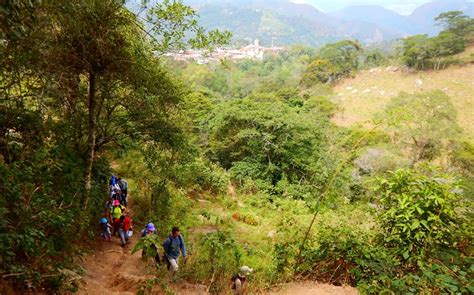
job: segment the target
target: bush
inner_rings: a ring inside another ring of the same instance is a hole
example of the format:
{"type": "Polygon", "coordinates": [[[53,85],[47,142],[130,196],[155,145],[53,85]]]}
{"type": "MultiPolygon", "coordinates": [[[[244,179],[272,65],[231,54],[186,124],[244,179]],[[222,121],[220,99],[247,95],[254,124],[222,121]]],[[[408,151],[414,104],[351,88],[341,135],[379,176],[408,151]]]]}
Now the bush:
{"type": "Polygon", "coordinates": [[[379,179],[379,185],[375,191],[380,195],[383,211],[379,216],[380,224],[384,230],[384,244],[389,247],[397,248],[398,254],[408,261],[422,260],[438,247],[452,247],[457,243],[453,238],[455,233],[463,222],[463,212],[458,211],[461,196],[456,193],[457,181],[450,176],[435,172],[433,175],[427,176],[417,171],[411,170],[400,170],[392,173],[388,179],[383,178],[379,179]]]}
{"type": "Polygon", "coordinates": [[[199,252],[194,254],[193,260],[190,266],[189,273],[190,279],[197,280],[201,282],[207,281],[210,286],[209,291],[215,294],[221,294],[228,289],[229,283],[232,275],[236,273],[239,268],[240,264],[241,253],[237,246],[236,242],[230,232],[218,231],[217,232],[209,233],[202,236],[199,241],[199,252]]]}
{"type": "Polygon", "coordinates": [[[356,286],[363,292],[378,294],[394,292],[404,294],[427,293],[472,293],[473,289],[469,278],[473,275],[470,241],[472,237],[472,231],[466,219],[469,209],[463,212],[460,208],[468,207],[459,203],[463,200],[455,178],[428,167],[419,167],[418,170],[408,169],[393,172],[386,178],[379,178],[376,191],[380,199],[381,206],[377,215],[377,226],[367,220],[367,213],[360,215],[352,204],[338,209],[320,212],[317,225],[309,236],[302,251],[301,261],[296,261],[302,238],[297,234],[303,232],[294,219],[284,218],[280,230],[285,234],[274,247],[274,265],[283,278],[292,274],[293,269],[300,275],[321,281],[336,284],[350,284],[356,286]],[[340,213],[349,209],[351,214],[340,213]]]}
{"type": "Polygon", "coordinates": [[[401,168],[406,167],[410,164],[408,159],[406,159],[392,152],[385,149],[379,148],[369,148],[354,161],[359,173],[362,174],[376,175],[401,168]]]}
{"type": "Polygon", "coordinates": [[[94,186],[89,199],[89,205],[86,209],[81,206],[81,198],[83,194],[83,183],[77,179],[82,179],[83,163],[80,158],[73,156],[72,151],[63,146],[47,147],[41,146],[31,154],[24,152],[21,159],[17,159],[14,163],[1,163],[0,168],[0,181],[3,185],[0,201],[0,251],[3,255],[0,259],[0,272],[4,274],[16,274],[8,277],[8,281],[19,289],[28,288],[33,289],[41,287],[57,290],[62,287],[75,289],[75,282],[62,286],[64,282],[68,281],[68,274],[73,274],[77,271],[72,254],[78,252],[77,241],[90,234],[95,234],[90,224],[95,224],[96,209],[101,207],[102,192],[105,190],[104,183],[100,181],[100,175],[106,175],[109,167],[99,160],[94,168],[94,186]]]}
{"type": "Polygon", "coordinates": [[[463,170],[468,173],[474,174],[474,143],[467,141],[463,141],[456,144],[456,148],[452,154],[452,161],[454,165],[459,166],[463,170]]]}

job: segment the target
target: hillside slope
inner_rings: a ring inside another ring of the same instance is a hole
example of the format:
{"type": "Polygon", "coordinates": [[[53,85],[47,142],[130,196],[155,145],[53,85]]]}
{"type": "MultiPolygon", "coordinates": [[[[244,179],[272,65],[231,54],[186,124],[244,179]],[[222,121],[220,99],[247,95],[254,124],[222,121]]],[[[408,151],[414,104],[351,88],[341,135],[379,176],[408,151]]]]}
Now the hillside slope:
{"type": "Polygon", "coordinates": [[[372,119],[375,114],[383,110],[392,97],[403,91],[410,93],[419,91],[439,89],[449,95],[458,112],[458,123],[464,129],[465,133],[468,137],[474,138],[474,64],[469,64],[465,66],[453,67],[445,70],[411,73],[404,73],[400,71],[394,71],[389,68],[379,68],[363,71],[354,78],[341,81],[335,88],[336,100],[339,106],[339,111],[334,118],[334,122],[341,126],[349,126],[366,122],[372,119]]]}

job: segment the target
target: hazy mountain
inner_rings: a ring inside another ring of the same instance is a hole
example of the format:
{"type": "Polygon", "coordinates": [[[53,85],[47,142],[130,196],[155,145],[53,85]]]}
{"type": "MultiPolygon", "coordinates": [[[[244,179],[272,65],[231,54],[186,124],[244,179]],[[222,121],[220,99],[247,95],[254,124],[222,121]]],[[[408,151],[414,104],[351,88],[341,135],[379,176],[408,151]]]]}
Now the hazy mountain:
{"type": "Polygon", "coordinates": [[[341,20],[329,15],[324,14],[313,6],[305,4],[298,4],[285,0],[237,0],[231,1],[207,0],[203,1],[195,0],[184,1],[196,8],[200,15],[201,23],[208,28],[228,29],[234,33],[235,40],[260,39],[263,44],[269,44],[274,40],[275,44],[282,45],[299,43],[309,45],[318,45],[337,40],[348,38],[358,39],[363,42],[377,42],[401,36],[401,33],[390,28],[379,27],[367,22],[347,20],[341,20]]]}
{"type": "Polygon", "coordinates": [[[447,1],[446,0],[442,1],[434,1],[423,5],[414,10],[412,14],[406,17],[420,29],[419,33],[424,32],[424,33],[435,34],[439,32],[440,28],[441,27],[435,26],[434,18],[441,13],[454,10],[459,10],[472,17],[474,17],[474,7],[473,2],[469,2],[465,0],[451,0],[447,1]]]}
{"type": "Polygon", "coordinates": [[[393,30],[402,35],[410,35],[423,33],[427,33],[433,35],[437,34],[441,28],[435,25],[434,18],[443,12],[455,10],[459,10],[471,16],[473,15],[473,3],[465,0],[446,0],[442,1],[435,1],[427,3],[414,10],[412,14],[408,16],[404,16],[392,11],[376,5],[363,5],[351,6],[330,14],[333,16],[343,20],[360,21],[364,21],[387,30],[393,30]]]}
{"type": "MultiPolygon", "coordinates": [[[[330,14],[325,14],[309,4],[298,4],[288,0],[183,0],[187,4],[192,6],[199,12],[201,24],[208,29],[224,29],[232,31],[234,35],[234,43],[245,44],[255,39],[259,39],[263,45],[269,45],[273,42],[277,45],[302,44],[314,46],[346,38],[357,39],[364,43],[371,43],[387,41],[409,35],[424,33],[436,34],[440,27],[435,27],[433,19],[442,12],[453,10],[460,10],[472,15],[472,3],[465,0],[447,0],[430,2],[418,8],[409,16],[403,16],[395,12],[376,5],[360,5],[352,6],[330,14]]],[[[131,7],[134,1],[138,6],[141,0],[129,1],[131,7]]],[[[149,6],[158,0],[150,0],[149,6]]]]}
{"type": "Polygon", "coordinates": [[[278,0],[263,1],[261,0],[247,0],[227,1],[211,0],[203,1],[190,0],[184,1],[197,9],[200,16],[201,23],[206,27],[212,29],[216,28],[229,30],[233,32],[235,41],[240,42],[248,42],[249,40],[258,39],[264,44],[270,45],[273,40],[276,44],[283,45],[299,43],[310,45],[317,45],[336,40],[338,35],[343,35],[344,32],[337,23],[330,23],[331,18],[310,5],[299,4],[295,4],[288,1],[278,0]]]}
{"type": "Polygon", "coordinates": [[[399,33],[401,35],[417,33],[417,29],[413,27],[413,23],[406,17],[384,7],[375,5],[359,5],[357,6],[351,6],[335,12],[331,13],[331,15],[337,18],[345,20],[363,22],[369,23],[388,30],[399,33]]]}

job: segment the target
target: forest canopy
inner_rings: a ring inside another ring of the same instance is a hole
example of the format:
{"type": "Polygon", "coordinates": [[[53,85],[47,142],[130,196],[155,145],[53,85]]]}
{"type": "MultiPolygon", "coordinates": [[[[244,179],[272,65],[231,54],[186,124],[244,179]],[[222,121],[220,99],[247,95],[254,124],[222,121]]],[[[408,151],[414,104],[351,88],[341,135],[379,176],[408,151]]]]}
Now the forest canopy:
{"type": "MultiPolygon", "coordinates": [[[[153,257],[171,228],[179,225],[188,244],[190,260],[178,277],[182,282],[205,285],[208,292],[217,294],[231,291],[229,281],[242,264],[256,269],[248,281],[248,292],[260,292],[301,278],[338,285],[351,285],[366,293],[472,293],[472,195],[474,191],[474,145],[471,135],[459,125],[458,107],[449,89],[407,91],[391,94],[385,105],[364,125],[343,126],[334,122],[344,98],[334,92],[338,84],[365,72],[396,72],[408,76],[419,70],[425,76],[454,67],[465,70],[469,68],[455,57],[472,45],[472,19],[458,11],[442,13],[435,19],[444,28],[437,36],[417,35],[403,39],[398,51],[385,52],[353,40],[339,40],[314,49],[296,45],[258,60],[222,60],[205,64],[171,59],[166,53],[193,48],[206,52],[229,45],[231,31],[207,30],[200,25],[197,11],[179,1],[163,1],[149,8],[146,16],[131,12],[121,0],[9,1],[1,9],[0,62],[0,254],[0,289],[22,292],[44,290],[60,293],[79,291],[84,274],[80,259],[97,249],[97,224],[103,215],[111,174],[123,174],[130,183],[134,220],[138,228],[154,221],[158,235],[137,241],[134,251],[145,249],[153,257]]],[[[161,267],[146,270],[154,279],[146,280],[133,290],[146,293],[175,283],[162,274],[167,272],[161,267]]]]}

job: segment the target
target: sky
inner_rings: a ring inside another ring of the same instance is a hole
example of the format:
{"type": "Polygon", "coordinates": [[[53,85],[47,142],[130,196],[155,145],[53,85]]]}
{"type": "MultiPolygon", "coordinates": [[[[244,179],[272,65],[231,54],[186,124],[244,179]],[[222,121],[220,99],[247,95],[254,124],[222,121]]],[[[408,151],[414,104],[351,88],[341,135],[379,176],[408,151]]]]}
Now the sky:
{"type": "Polygon", "coordinates": [[[300,3],[305,3],[310,4],[314,6],[320,10],[324,12],[330,12],[338,10],[348,6],[355,5],[379,5],[384,7],[395,11],[401,14],[407,15],[411,13],[414,9],[423,4],[432,1],[430,0],[294,0],[291,2],[300,3]]]}

